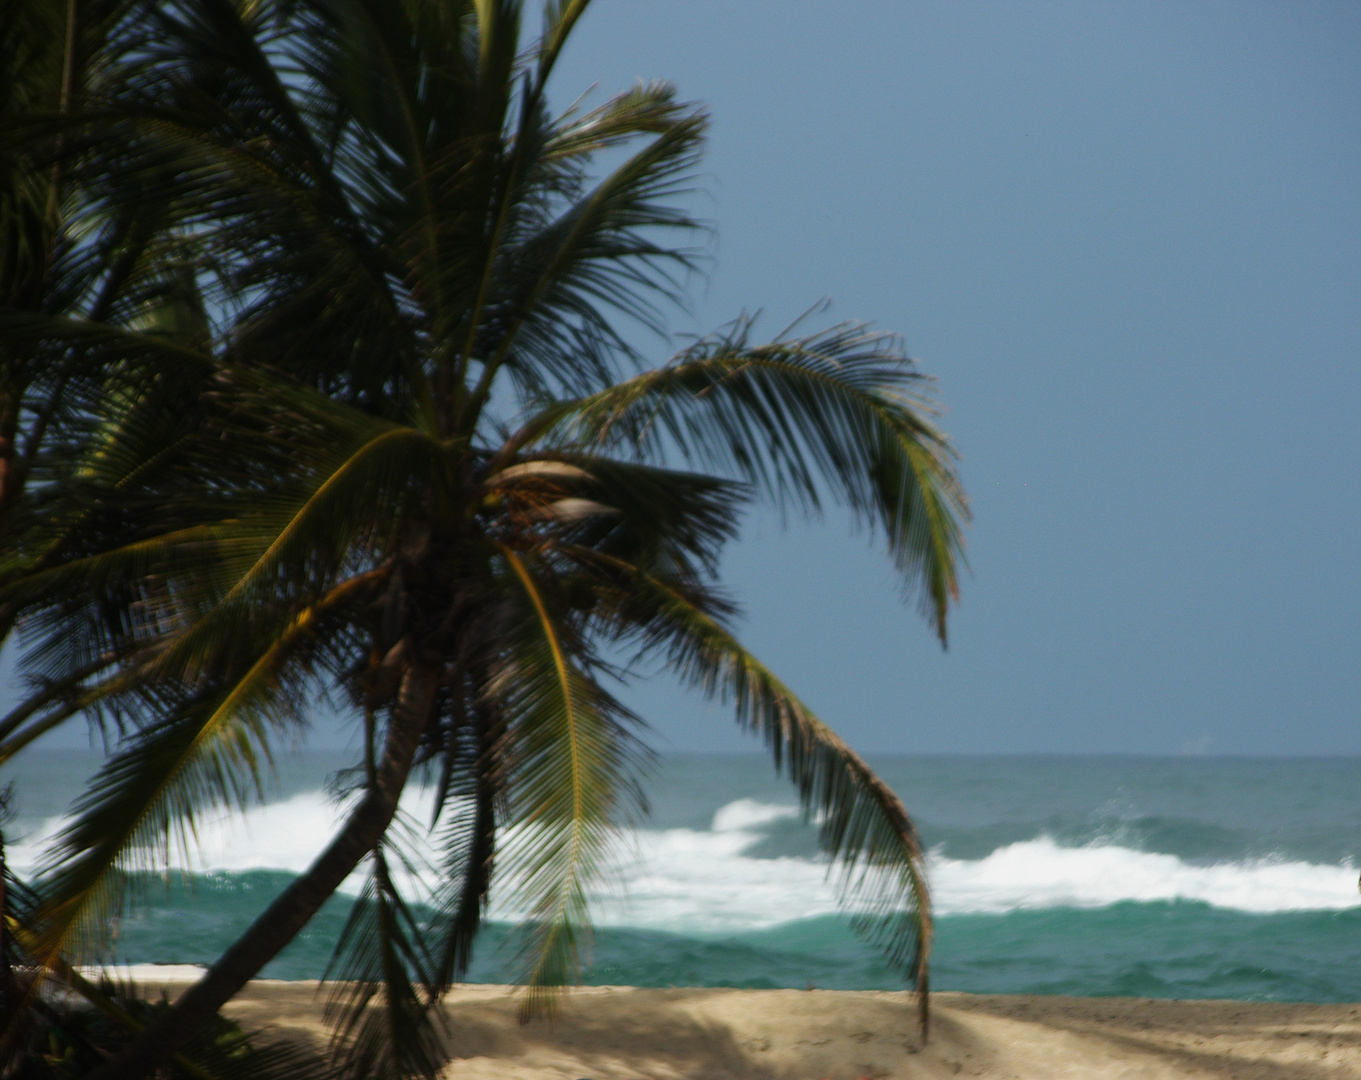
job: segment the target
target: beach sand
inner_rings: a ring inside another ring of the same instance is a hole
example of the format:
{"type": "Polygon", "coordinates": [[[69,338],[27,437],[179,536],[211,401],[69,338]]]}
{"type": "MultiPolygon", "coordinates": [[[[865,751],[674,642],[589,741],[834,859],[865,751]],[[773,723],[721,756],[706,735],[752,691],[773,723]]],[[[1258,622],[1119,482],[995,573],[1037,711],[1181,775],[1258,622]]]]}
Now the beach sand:
{"type": "MultiPolygon", "coordinates": [[[[790,1080],[984,1077],[1011,1080],[1156,1080],[1191,1077],[1248,1080],[1328,1080],[1361,1077],[1361,1005],[1255,1004],[1236,1002],[956,994],[933,994],[932,1039],[919,1049],[912,998],[902,993],[774,990],[579,988],[567,995],[555,1019],[517,1023],[517,998],[504,986],[457,987],[447,998],[449,1080],[790,1080]]],[[[226,1009],[245,1027],[325,1045],[316,983],[260,981],[253,984],[226,1009]]],[[[172,996],[184,978],[164,980],[172,996]]]]}

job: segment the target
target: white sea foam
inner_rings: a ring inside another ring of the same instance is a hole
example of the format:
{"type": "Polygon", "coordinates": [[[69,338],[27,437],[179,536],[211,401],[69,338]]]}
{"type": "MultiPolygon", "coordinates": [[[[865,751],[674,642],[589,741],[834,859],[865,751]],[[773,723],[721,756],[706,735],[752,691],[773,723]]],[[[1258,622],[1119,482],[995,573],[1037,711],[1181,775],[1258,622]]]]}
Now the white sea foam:
{"type": "MultiPolygon", "coordinates": [[[[189,853],[173,848],[156,865],[194,872],[236,872],[263,870],[303,871],[330,840],[355,797],[337,800],[320,791],[312,791],[262,806],[253,806],[240,813],[222,812],[205,816],[196,824],[194,844],[189,853]]],[[[9,862],[19,874],[33,873],[42,864],[45,848],[67,823],[65,818],[51,818],[9,847],[9,862]]],[[[426,788],[411,788],[402,799],[402,810],[428,821],[434,795],[426,788]]]]}
{"type": "Polygon", "coordinates": [[[717,810],[712,819],[711,832],[734,832],[748,830],[779,820],[798,818],[798,810],[791,806],[765,804],[751,799],[744,798],[729,803],[717,810]]]}
{"type": "MultiPolygon", "coordinates": [[[[641,831],[636,838],[633,857],[620,867],[621,894],[598,899],[594,915],[601,924],[663,929],[681,933],[734,932],[766,928],[804,918],[835,913],[838,909],[835,890],[827,878],[825,863],[790,857],[757,860],[742,853],[761,837],[759,833],[729,827],[720,831],[701,832],[683,829],[641,831]]],[[[765,816],[767,822],[787,815],[765,816]]]]}
{"type": "Polygon", "coordinates": [[[1216,907],[1256,913],[1308,910],[1337,910],[1360,905],[1356,867],[1267,859],[1200,865],[1190,864],[1172,855],[1139,851],[1108,844],[1062,848],[1047,836],[1002,847],[980,860],[957,860],[933,854],[928,863],[938,913],[992,912],[1059,907],[1100,907],[1123,901],[1200,901],[1216,907]]]}
{"type": "MultiPolygon", "coordinates": [[[[1251,860],[1197,866],[1172,855],[1138,851],[1109,840],[1080,847],[1063,847],[1045,836],[1001,847],[979,860],[959,860],[934,852],[927,858],[937,914],[992,913],[1067,906],[1095,908],[1123,901],[1199,901],[1222,908],[1259,913],[1308,910],[1338,910],[1360,905],[1355,867],[1280,860],[1251,860]]],[[[710,829],[644,829],[622,839],[616,868],[594,906],[599,924],[699,933],[754,930],[838,911],[834,888],[821,861],[792,857],[761,859],[745,854],[769,823],[796,816],[794,808],[740,799],[717,810],[710,829]]],[[[343,817],[346,807],[318,791],[201,824],[197,849],[189,861],[172,853],[171,866],[198,871],[235,872],[267,869],[301,872],[324,846],[343,817]]],[[[53,818],[9,849],[11,865],[23,875],[39,865],[40,850],[63,823],[53,818]]],[[[414,787],[402,803],[412,823],[429,822],[432,792],[414,787]]],[[[513,918],[520,914],[499,897],[493,896],[492,917],[513,918]]],[[[416,860],[436,861],[429,851],[416,850],[416,860]]],[[[352,894],[360,885],[356,877],[344,886],[352,894]]]]}

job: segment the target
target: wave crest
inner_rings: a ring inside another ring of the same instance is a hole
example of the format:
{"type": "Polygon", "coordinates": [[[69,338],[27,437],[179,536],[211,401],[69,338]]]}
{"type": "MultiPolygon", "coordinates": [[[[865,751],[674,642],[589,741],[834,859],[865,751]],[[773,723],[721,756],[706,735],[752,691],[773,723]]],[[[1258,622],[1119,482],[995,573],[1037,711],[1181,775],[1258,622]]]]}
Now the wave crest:
{"type": "MultiPolygon", "coordinates": [[[[1355,866],[1348,862],[1331,865],[1279,858],[1192,863],[1171,854],[1134,850],[1112,838],[1065,846],[1046,834],[1000,845],[979,859],[950,858],[939,848],[928,854],[928,864],[938,916],[1059,908],[1099,908],[1123,902],[1191,901],[1248,913],[1343,910],[1361,905],[1355,866]]],[[[825,861],[801,855],[753,856],[772,831],[791,828],[799,813],[793,807],[743,798],[718,808],[709,829],[641,829],[625,838],[612,882],[620,888],[596,899],[593,912],[599,924],[695,934],[727,933],[765,929],[838,911],[825,861]]],[[[343,807],[318,790],[202,824],[198,856],[177,868],[195,872],[302,871],[325,845],[343,814],[343,807]]],[[[29,875],[39,866],[42,847],[63,827],[64,819],[52,818],[8,849],[11,867],[29,875]]],[[[432,791],[413,787],[403,800],[403,810],[416,822],[429,821],[432,791]]],[[[517,913],[497,904],[494,895],[491,917],[513,919],[517,913]]],[[[439,862],[428,852],[417,852],[417,862],[439,862]]],[[[422,895],[421,882],[409,881],[412,896],[422,895]]]]}

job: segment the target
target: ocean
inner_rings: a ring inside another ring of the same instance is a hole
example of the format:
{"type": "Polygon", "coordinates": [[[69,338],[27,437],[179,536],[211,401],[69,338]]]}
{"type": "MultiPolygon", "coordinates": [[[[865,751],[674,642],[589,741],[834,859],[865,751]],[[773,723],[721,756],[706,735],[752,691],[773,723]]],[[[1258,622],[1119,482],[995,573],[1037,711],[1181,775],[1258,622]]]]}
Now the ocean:
{"type": "MultiPolygon", "coordinates": [[[[932,988],[978,992],[1329,1002],[1361,1000],[1361,759],[888,756],[870,761],[903,798],[925,841],[937,919],[932,988]]],[[[791,790],[761,757],[679,755],[660,758],[647,785],[651,814],[623,839],[616,865],[594,906],[595,930],[586,983],[895,990],[903,985],[851,931],[817,852],[815,829],[800,818],[791,790]]],[[[120,963],[208,964],[323,845],[338,816],[325,778],[350,760],[331,753],[299,753],[278,761],[265,805],[203,829],[201,851],[179,870],[155,879],[121,915],[110,960],[120,963]]],[[[18,817],[5,827],[10,865],[31,874],[79,783],[98,763],[92,753],[35,752],[0,775],[15,782],[18,817]]],[[[300,980],[321,976],[350,901],[342,894],[262,974],[300,980]]],[[[493,900],[492,917],[477,946],[470,981],[503,983],[515,974],[514,915],[493,900]]],[[[417,786],[404,806],[418,822],[430,792],[417,786]]]]}

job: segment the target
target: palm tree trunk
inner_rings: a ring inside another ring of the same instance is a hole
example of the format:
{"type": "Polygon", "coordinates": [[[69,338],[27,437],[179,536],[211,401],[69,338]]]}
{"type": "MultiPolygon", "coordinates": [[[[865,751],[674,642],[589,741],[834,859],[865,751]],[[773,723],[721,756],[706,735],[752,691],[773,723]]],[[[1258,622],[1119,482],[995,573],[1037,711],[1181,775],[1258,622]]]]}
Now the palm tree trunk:
{"type": "Polygon", "coordinates": [[[383,835],[395,812],[423,730],[432,711],[441,673],[438,667],[417,664],[404,673],[380,764],[372,786],[329,846],[302,876],[295,880],[219,959],[200,981],[182,995],[171,1010],[126,1050],[88,1075],[87,1080],[141,1080],[189,1042],[189,1038],[295,937],[383,835]]]}

